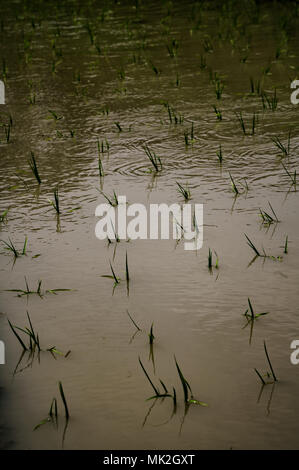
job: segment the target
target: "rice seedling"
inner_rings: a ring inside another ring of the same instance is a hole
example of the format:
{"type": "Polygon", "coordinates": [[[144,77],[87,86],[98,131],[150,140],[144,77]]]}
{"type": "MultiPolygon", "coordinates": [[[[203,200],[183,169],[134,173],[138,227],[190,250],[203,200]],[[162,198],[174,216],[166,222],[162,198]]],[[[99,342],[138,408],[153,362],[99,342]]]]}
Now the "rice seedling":
{"type": "Polygon", "coordinates": [[[260,216],[262,220],[263,225],[268,226],[274,223],[276,223],[280,222],[278,219],[276,214],[270,202],[268,202],[269,205],[272,212],[273,216],[271,215],[267,212],[263,210],[259,209],[260,211],[260,216]]]}
{"type": "Polygon", "coordinates": [[[134,325],[138,331],[142,331],[143,330],[139,327],[130,314],[128,310],[126,310],[127,314],[134,325]]]}
{"type": "Polygon", "coordinates": [[[217,119],[218,120],[222,121],[222,113],[214,104],[213,108],[216,115],[217,119]]]}
{"type": "Polygon", "coordinates": [[[104,172],[103,165],[99,154],[98,159],[98,163],[99,175],[100,177],[104,177],[104,172]]]}
{"type": "Polygon", "coordinates": [[[128,260],[127,251],[126,254],[125,262],[126,270],[126,280],[128,284],[130,280],[129,271],[128,264],[128,260]]]}
{"type": "Polygon", "coordinates": [[[188,187],[186,186],[185,188],[178,182],[175,183],[178,185],[178,192],[184,197],[185,201],[187,201],[191,199],[191,193],[188,187]]]}
{"type": "Polygon", "coordinates": [[[35,177],[39,185],[40,183],[41,185],[41,178],[40,178],[37,166],[35,157],[33,152],[32,151],[29,159],[28,162],[33,174],[35,177]]]}
{"type": "Polygon", "coordinates": [[[285,146],[281,141],[278,136],[276,136],[271,139],[275,146],[282,152],[283,156],[288,156],[290,153],[290,145],[291,131],[289,131],[288,136],[287,145],[285,146]]]}
{"type": "Polygon", "coordinates": [[[255,256],[251,262],[249,263],[248,267],[255,261],[257,257],[265,258],[264,259],[264,260],[267,258],[271,259],[275,261],[281,261],[283,257],[279,256],[274,257],[276,256],[266,254],[265,250],[266,249],[262,248],[262,253],[260,252],[246,234],[245,233],[245,238],[246,236],[248,246],[254,251],[255,255],[255,256]]]}
{"type": "Polygon", "coordinates": [[[182,124],[184,120],[184,118],[181,114],[177,114],[173,107],[171,107],[167,101],[163,101],[162,103],[163,105],[166,109],[168,113],[169,122],[177,125],[178,124],[182,124]]]}
{"type": "Polygon", "coordinates": [[[35,349],[37,348],[40,353],[41,350],[39,336],[34,330],[28,311],[27,312],[27,316],[29,324],[29,327],[21,328],[12,324],[8,319],[8,321],[9,325],[12,331],[25,351],[28,350],[32,353],[34,353],[35,349]],[[29,337],[29,345],[28,343],[27,347],[19,335],[16,331],[17,330],[21,331],[29,337]]]}
{"type": "Polygon", "coordinates": [[[163,102],[163,105],[167,110],[170,123],[172,123],[173,122],[172,117],[172,111],[171,107],[170,107],[168,102],[163,102]]]}
{"type": "Polygon", "coordinates": [[[184,139],[186,147],[188,147],[190,143],[189,142],[189,136],[188,131],[184,131],[184,139]]]}
{"type": "Polygon", "coordinates": [[[133,53],[132,56],[132,61],[134,64],[138,64],[139,65],[143,63],[143,58],[141,54],[137,54],[133,53]]]}
{"type": "MultiPolygon", "coordinates": [[[[149,360],[151,360],[152,361],[154,373],[155,373],[155,368],[154,349],[154,341],[155,337],[153,333],[153,323],[152,323],[149,334],[148,333],[149,341],[149,360]]],[[[165,390],[166,388],[162,381],[160,379],[160,382],[165,390]]],[[[168,393],[167,391],[166,389],[166,393],[168,393]]]]}
{"type": "Polygon", "coordinates": [[[255,83],[254,80],[251,76],[250,78],[250,90],[252,94],[257,93],[255,94],[260,95],[261,91],[261,81],[259,80],[258,79],[255,83]]]}
{"type": "Polygon", "coordinates": [[[207,67],[206,58],[205,56],[201,54],[200,57],[200,62],[199,66],[201,70],[202,68],[202,70],[206,68],[207,67]]]}
{"type": "Polygon", "coordinates": [[[215,268],[218,269],[219,269],[219,258],[216,251],[214,249],[215,256],[216,254],[215,268]]]}
{"type": "Polygon", "coordinates": [[[282,162],[282,165],[287,175],[288,175],[292,182],[292,185],[290,185],[295,187],[295,192],[296,190],[296,169],[294,170],[294,174],[292,175],[288,170],[284,164],[282,162]]]}
{"type": "Polygon", "coordinates": [[[112,265],[110,261],[109,262],[112,275],[103,275],[100,277],[110,278],[108,279],[113,279],[114,281],[114,287],[120,283],[121,279],[117,277],[114,270],[112,265]]]}
{"type": "Polygon", "coordinates": [[[265,256],[261,254],[249,238],[245,233],[246,240],[247,238],[247,243],[254,252],[255,252],[256,256],[260,257],[265,256]]]}
{"type": "MultiPolygon", "coordinates": [[[[208,267],[210,271],[211,272],[212,272],[213,264],[213,254],[211,249],[209,247],[208,258],[208,267]]],[[[217,269],[219,269],[219,259],[217,254],[215,250],[214,249],[214,253],[216,257],[216,259],[214,267],[217,269]]]]}
{"type": "Polygon", "coordinates": [[[56,121],[61,120],[62,118],[62,116],[58,116],[56,112],[55,111],[48,109],[50,110],[48,110],[51,115],[52,118],[56,121]]]}
{"type": "Polygon", "coordinates": [[[28,349],[32,349],[32,344],[38,348],[38,351],[42,351],[41,350],[39,339],[39,335],[35,333],[28,311],[27,310],[27,315],[29,323],[30,328],[26,328],[25,330],[21,330],[24,332],[28,334],[29,336],[30,344],[30,348],[28,349]]]}
{"type": "MultiPolygon", "coordinates": [[[[258,123],[258,114],[257,114],[254,112],[252,116],[251,123],[251,131],[249,135],[252,135],[252,137],[255,133],[256,127],[258,123]]],[[[242,112],[240,112],[238,113],[240,114],[236,113],[236,116],[240,124],[242,131],[244,135],[247,135],[247,132],[242,112]]]]}
{"type": "Polygon", "coordinates": [[[171,397],[171,396],[168,392],[162,393],[160,393],[159,389],[154,385],[145,368],[141,361],[140,356],[139,358],[139,362],[142,369],[145,375],[154,391],[155,395],[147,399],[148,400],[159,398],[171,397]]]}
{"type": "Polygon", "coordinates": [[[1,240],[3,244],[4,243],[5,244],[5,248],[13,253],[15,258],[16,258],[20,255],[19,254],[17,250],[10,239],[9,238],[9,242],[7,242],[3,240],[1,240]]]}
{"type": "MultiPolygon", "coordinates": [[[[44,292],[47,293],[57,295],[57,292],[62,292],[73,291],[73,289],[65,288],[58,288],[54,289],[48,289],[44,292]]],[[[40,283],[42,282],[40,281],[39,281],[40,283]]]]}
{"type": "Polygon", "coordinates": [[[244,135],[246,135],[246,130],[244,120],[242,114],[242,112],[240,112],[238,116],[237,112],[236,115],[238,119],[242,130],[244,135]]]}
{"type": "MultiPolygon", "coordinates": [[[[110,221],[111,219],[111,223],[114,235],[114,239],[116,243],[119,243],[121,241],[117,233],[116,232],[114,225],[112,222],[111,218],[110,221]]],[[[108,237],[107,236],[108,244],[108,245],[112,244],[112,240],[108,237]]]]}
{"type": "Polygon", "coordinates": [[[263,385],[273,384],[274,383],[278,381],[278,380],[274,371],[269,355],[266,344],[265,340],[264,343],[264,349],[267,361],[269,365],[271,373],[267,371],[265,375],[263,375],[272,381],[266,381],[256,368],[254,369],[256,373],[260,379],[263,385]]]}
{"type": "Polygon", "coordinates": [[[209,247],[208,262],[208,266],[211,271],[212,268],[212,252],[210,248],[209,247]]]}
{"type": "Polygon", "coordinates": [[[223,155],[221,143],[219,146],[219,150],[216,152],[220,165],[222,164],[223,159],[223,155]]]}
{"type": "Polygon", "coordinates": [[[118,77],[120,81],[124,81],[125,79],[125,71],[123,67],[121,67],[118,71],[118,77]]]}
{"type": "Polygon", "coordinates": [[[271,95],[270,97],[267,93],[263,92],[261,95],[261,97],[263,108],[264,109],[266,109],[267,105],[270,110],[274,111],[277,109],[278,101],[276,90],[275,88],[273,96],[271,95]]]}
{"type": "Polygon", "coordinates": [[[48,414],[46,418],[41,420],[34,428],[33,431],[37,430],[39,428],[43,425],[49,422],[52,422],[56,424],[57,426],[58,422],[58,412],[57,399],[53,397],[48,414]]]}
{"type": "Polygon", "coordinates": [[[288,252],[288,235],[287,235],[285,240],[284,249],[284,253],[287,254],[288,252]]]}
{"type": "Polygon", "coordinates": [[[123,130],[119,122],[114,122],[114,123],[117,128],[119,132],[122,132],[123,130]]]}
{"type": "Polygon", "coordinates": [[[221,80],[219,73],[217,71],[213,71],[213,70],[210,66],[209,68],[209,79],[210,83],[214,84],[214,86],[216,82],[221,80]]]}
{"type": "Polygon", "coordinates": [[[157,156],[155,152],[150,149],[146,144],[143,148],[148,158],[152,164],[156,173],[162,171],[163,166],[161,160],[159,156],[157,156]]]}
{"type": "MultiPolygon", "coordinates": [[[[112,279],[113,278],[115,282],[115,284],[119,284],[120,280],[120,278],[117,278],[117,277],[113,268],[111,262],[110,263],[109,261],[112,274],[112,279]]],[[[111,276],[109,276],[110,277],[111,279],[111,276]]]]}
{"type": "Polygon", "coordinates": [[[91,45],[95,45],[94,44],[95,39],[94,34],[91,27],[89,23],[88,22],[85,26],[85,28],[89,36],[90,41],[91,45]]]}
{"type": "Polygon", "coordinates": [[[16,327],[14,327],[11,323],[9,319],[8,318],[8,322],[11,329],[13,333],[14,334],[21,345],[24,351],[27,351],[28,349],[28,348],[23,341],[19,335],[16,331],[16,327]]]}
{"type": "Polygon", "coordinates": [[[100,46],[101,45],[95,44],[95,48],[99,55],[103,54],[102,53],[102,50],[100,46]]]}
{"type": "Polygon", "coordinates": [[[180,87],[181,83],[181,81],[179,77],[178,73],[176,73],[176,77],[175,84],[176,87],[180,87]]]}
{"type": "Polygon", "coordinates": [[[176,413],[177,403],[177,399],[176,390],[173,386],[173,409],[172,416],[176,413]]]}
{"type": "Polygon", "coordinates": [[[266,65],[268,66],[262,67],[262,73],[265,77],[265,75],[269,75],[271,72],[271,64],[266,65]]]}
{"type": "Polygon", "coordinates": [[[178,114],[177,116],[176,112],[173,109],[172,107],[172,109],[173,121],[175,125],[180,124],[182,124],[184,121],[184,116],[182,114],[178,114]]]}
{"type": "Polygon", "coordinates": [[[252,304],[250,300],[250,298],[248,298],[248,304],[249,308],[247,309],[243,315],[245,316],[248,322],[253,321],[260,317],[261,316],[267,315],[270,312],[264,312],[256,314],[253,309],[252,304]]]}
{"type": "Polygon", "coordinates": [[[103,115],[108,116],[110,112],[110,110],[108,106],[104,106],[101,111],[103,115]]]}
{"type": "Polygon", "coordinates": [[[220,80],[216,80],[215,85],[215,92],[217,100],[219,100],[221,99],[224,87],[224,85],[220,80]]]}
{"type": "Polygon", "coordinates": [[[25,278],[25,285],[26,289],[7,289],[4,291],[9,292],[14,292],[18,293],[18,297],[27,296],[32,294],[36,294],[42,297],[46,294],[48,293],[57,295],[57,292],[62,292],[71,291],[73,290],[68,288],[64,288],[48,289],[44,291],[41,290],[42,280],[39,280],[37,284],[37,289],[35,290],[31,290],[27,281],[26,276],[25,278]]]}
{"type": "Polygon", "coordinates": [[[230,172],[229,173],[229,174],[231,182],[232,189],[236,196],[237,195],[239,194],[239,191],[232,176],[230,172]]]}
{"type": "Polygon", "coordinates": [[[51,70],[53,75],[57,73],[57,66],[61,64],[62,62],[62,60],[58,60],[54,59],[52,61],[52,65],[51,70]]]}
{"type": "Polygon", "coordinates": [[[159,76],[161,72],[161,70],[160,70],[154,65],[152,61],[149,61],[149,64],[151,68],[157,77],[158,76],[159,76]]]}
{"type": "Polygon", "coordinates": [[[264,379],[257,369],[255,367],[254,370],[260,379],[262,383],[262,385],[266,385],[266,383],[264,379]]]}
{"type": "Polygon", "coordinates": [[[118,206],[119,203],[117,195],[115,192],[115,190],[113,190],[113,196],[111,197],[107,196],[103,191],[100,191],[100,192],[111,206],[114,207],[118,206]]]}
{"type": "Polygon", "coordinates": [[[189,137],[189,133],[186,129],[184,132],[184,136],[185,146],[187,147],[193,143],[194,141],[194,123],[192,122],[190,134],[190,139],[189,137]]]}
{"type": "Polygon", "coordinates": [[[37,289],[36,291],[32,291],[29,287],[26,277],[25,278],[25,282],[26,288],[25,290],[21,289],[10,289],[6,291],[12,292],[16,292],[20,293],[17,295],[20,297],[24,295],[36,294],[40,296],[41,296],[41,287],[42,281],[40,280],[39,279],[37,289]]]}
{"type": "Polygon", "coordinates": [[[10,122],[9,124],[3,124],[4,129],[5,133],[6,143],[8,144],[10,140],[11,134],[11,130],[12,126],[10,122]]]}
{"type": "Polygon", "coordinates": [[[1,214],[0,215],[0,223],[5,223],[7,220],[7,216],[9,209],[7,209],[1,214]]]}
{"type": "Polygon", "coordinates": [[[177,40],[176,39],[172,39],[170,43],[171,44],[166,44],[166,46],[168,53],[171,58],[173,58],[177,56],[178,48],[179,48],[179,44],[177,40]]]}
{"type": "Polygon", "coordinates": [[[70,355],[71,351],[70,350],[65,353],[64,353],[60,351],[54,346],[53,346],[49,348],[48,347],[46,351],[50,352],[54,359],[56,360],[56,358],[55,354],[62,356],[64,356],[66,358],[70,355]]]}
{"type": "Polygon", "coordinates": [[[153,333],[153,322],[150,329],[150,332],[148,336],[149,336],[149,341],[150,345],[152,345],[154,341],[155,337],[153,333]]]}
{"type": "Polygon", "coordinates": [[[125,263],[126,275],[126,279],[127,291],[127,295],[129,295],[129,286],[130,280],[128,264],[128,260],[127,251],[126,253],[125,263]]]}
{"type": "Polygon", "coordinates": [[[62,401],[64,406],[65,412],[65,417],[68,421],[69,417],[69,411],[65,395],[63,387],[61,382],[59,380],[59,389],[62,401]]]}
{"type": "Polygon", "coordinates": [[[281,54],[282,50],[281,52],[281,48],[279,45],[276,49],[275,55],[275,59],[278,60],[280,58],[281,54]]]}
{"type": "MultiPolygon", "coordinates": [[[[127,92],[127,88],[124,86],[120,86],[116,88],[115,89],[116,93],[120,94],[124,94],[124,96],[127,92]]],[[[130,131],[130,128],[129,129],[130,131]]]]}
{"type": "MultiPolygon", "coordinates": [[[[52,422],[58,425],[58,406],[56,397],[55,396],[52,400],[48,414],[46,418],[42,420],[35,426],[33,430],[35,431],[36,430],[43,425],[49,422],[52,422]]],[[[68,423],[70,415],[68,406],[63,387],[61,381],[59,381],[58,385],[61,398],[64,407],[65,413],[65,420],[66,422],[63,434],[63,441],[64,441],[66,430],[68,423]]]]}
{"type": "Polygon", "coordinates": [[[184,400],[185,404],[196,404],[202,406],[208,406],[207,403],[194,399],[193,393],[189,383],[188,382],[185,378],[177,362],[176,357],[174,357],[176,366],[180,380],[182,385],[184,396],[184,400]],[[190,399],[189,396],[189,391],[190,393],[190,399]]]}
{"type": "Polygon", "coordinates": [[[255,130],[258,120],[258,115],[255,113],[253,113],[252,120],[252,126],[251,135],[254,135],[255,134],[255,130]]]}
{"type": "Polygon", "coordinates": [[[49,417],[52,418],[54,416],[57,420],[58,414],[57,399],[55,398],[53,398],[49,411],[49,417]]]}
{"type": "Polygon", "coordinates": [[[245,177],[243,178],[244,182],[243,184],[241,180],[241,184],[244,188],[247,193],[249,191],[249,187],[247,181],[247,180],[245,177]]]}
{"type": "Polygon", "coordinates": [[[50,200],[49,201],[49,202],[53,207],[58,215],[61,213],[60,208],[60,202],[58,189],[58,185],[54,188],[53,192],[54,196],[54,201],[50,200]]]}
{"type": "Polygon", "coordinates": [[[106,152],[109,153],[110,146],[108,141],[105,137],[105,140],[100,140],[102,141],[97,140],[97,145],[99,155],[100,154],[102,154],[106,152]]]}
{"type": "Polygon", "coordinates": [[[4,245],[5,245],[5,249],[9,251],[13,254],[15,258],[17,258],[22,255],[26,255],[26,251],[28,239],[26,235],[22,251],[18,251],[13,243],[9,237],[9,242],[7,242],[3,240],[1,240],[4,245]]]}
{"type": "Polygon", "coordinates": [[[168,392],[168,390],[166,386],[162,380],[160,378],[159,380],[162,386],[165,393],[167,394],[168,392]]]}

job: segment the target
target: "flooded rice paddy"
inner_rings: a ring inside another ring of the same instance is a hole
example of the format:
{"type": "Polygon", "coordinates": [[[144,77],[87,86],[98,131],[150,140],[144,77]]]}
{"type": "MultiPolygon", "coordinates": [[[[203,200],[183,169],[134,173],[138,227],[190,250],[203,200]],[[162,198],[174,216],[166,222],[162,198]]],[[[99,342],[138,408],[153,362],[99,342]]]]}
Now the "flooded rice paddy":
{"type": "Polygon", "coordinates": [[[298,194],[296,185],[299,145],[299,105],[290,103],[291,82],[298,77],[299,8],[297,2],[83,1],[70,0],[63,2],[1,2],[0,39],[1,79],[5,85],[6,104],[0,106],[1,197],[0,338],[5,344],[6,364],[0,366],[0,445],[6,449],[188,449],[298,449],[299,367],[290,362],[292,340],[299,339],[298,316],[298,267],[299,263],[298,194]],[[185,251],[183,241],[163,240],[100,241],[95,235],[95,208],[114,193],[126,196],[129,203],[185,203],[177,182],[190,191],[190,203],[204,204],[204,241],[200,251],[185,251]],[[144,149],[145,145],[161,159],[162,167],[156,172],[144,149]],[[110,263],[119,282],[104,276],[111,275],[110,263]],[[147,401],[157,389],[161,397],[147,401]],[[185,380],[191,386],[195,404],[185,380]]]}

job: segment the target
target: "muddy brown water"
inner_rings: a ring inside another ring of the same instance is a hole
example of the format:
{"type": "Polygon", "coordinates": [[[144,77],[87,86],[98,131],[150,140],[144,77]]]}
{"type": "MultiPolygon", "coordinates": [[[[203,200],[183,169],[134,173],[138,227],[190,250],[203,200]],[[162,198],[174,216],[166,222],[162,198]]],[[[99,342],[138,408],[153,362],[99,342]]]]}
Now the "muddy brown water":
{"type": "Polygon", "coordinates": [[[67,2],[43,5],[33,2],[1,2],[1,41],[2,78],[5,82],[6,104],[0,107],[1,123],[8,126],[10,114],[13,121],[9,143],[1,126],[1,213],[9,207],[7,219],[0,227],[2,241],[10,238],[20,250],[27,235],[27,255],[15,259],[1,244],[0,339],[6,343],[6,364],[0,366],[1,448],[61,449],[65,420],[57,382],[62,382],[71,415],[63,442],[66,449],[185,449],[298,448],[299,366],[290,364],[291,342],[299,338],[298,321],[298,195],[281,162],[293,173],[299,160],[299,106],[290,103],[290,84],[299,74],[298,48],[299,14],[293,3],[246,2],[246,7],[230,3],[202,2],[67,2]],[[175,181],[189,185],[193,203],[204,203],[204,243],[200,251],[185,251],[183,244],[170,240],[139,240],[108,244],[95,238],[95,206],[105,201],[98,190],[126,196],[129,203],[182,203],[175,181]],[[60,352],[72,351],[67,358],[44,351],[30,363],[27,352],[16,369],[22,350],[7,321],[24,328],[28,311],[43,349],[55,346],[60,352]],[[177,393],[177,408],[174,414],[172,398],[145,401],[154,393],[138,362],[139,357],[156,385],[161,378],[171,392],[174,385],[177,393]],[[181,384],[175,367],[174,354],[196,397],[210,406],[191,405],[185,409],[181,384]],[[42,289],[69,288],[73,291],[20,297],[7,289],[25,289],[25,275],[32,289],[42,279],[42,289]],[[269,369],[262,344],[265,339],[278,382],[262,388],[254,367],[263,373],[269,369]],[[147,170],[151,165],[141,147],[146,143],[163,161],[163,171],[155,176],[147,170]],[[277,93],[277,109],[263,108],[260,93],[251,93],[250,76],[270,97],[277,93]],[[244,316],[249,296],[256,312],[270,312],[254,322],[252,340],[244,316]],[[33,428],[46,417],[53,397],[58,398],[58,427],[49,422],[33,432],[33,428]],[[258,208],[268,211],[270,202],[281,222],[263,227],[258,208]],[[99,179],[97,139],[109,141],[110,151],[101,155],[105,176],[99,179]],[[241,112],[249,132],[253,113],[259,114],[254,135],[244,135],[235,113],[241,112]],[[39,189],[27,162],[31,151],[35,154],[42,183],[39,189]],[[259,249],[276,258],[258,258],[250,265],[255,252],[246,244],[245,232],[259,249]],[[277,135],[285,146],[291,130],[290,154],[285,158],[271,140],[277,135]],[[49,202],[58,183],[61,209],[60,221],[49,202]],[[185,118],[181,124],[170,123],[164,101],[185,118]],[[219,269],[208,270],[208,248],[218,253],[219,269]],[[122,280],[113,291],[113,280],[101,276],[110,273],[109,260],[122,280]],[[150,356],[148,332],[154,323],[154,364],[150,356]],[[186,148],[184,134],[194,123],[194,142],[186,148]],[[127,251],[130,275],[129,297],[125,281],[125,255],[127,251]],[[217,100],[214,86],[218,79],[224,86],[222,97],[217,100]],[[241,193],[235,198],[230,181],[230,171],[241,193]],[[129,311],[142,331],[137,333],[125,310],[129,311]],[[217,120],[213,105],[222,111],[223,120],[217,120]],[[223,162],[221,166],[216,155],[221,143],[223,162]],[[285,236],[289,236],[288,254],[284,253],[285,236]]]}

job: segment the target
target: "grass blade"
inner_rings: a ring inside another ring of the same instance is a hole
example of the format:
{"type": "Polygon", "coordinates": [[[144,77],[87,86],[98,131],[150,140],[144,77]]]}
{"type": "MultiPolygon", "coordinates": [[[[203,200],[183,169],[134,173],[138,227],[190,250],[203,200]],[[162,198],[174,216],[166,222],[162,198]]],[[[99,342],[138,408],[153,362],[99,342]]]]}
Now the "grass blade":
{"type": "Polygon", "coordinates": [[[277,379],[272,366],[269,356],[266,345],[266,343],[264,340],[264,348],[267,359],[268,362],[271,370],[274,381],[277,381],[277,379]]]}
{"type": "Polygon", "coordinates": [[[28,162],[33,174],[35,177],[39,185],[40,183],[41,185],[41,178],[40,178],[36,162],[35,157],[33,152],[31,152],[31,155],[28,161],[28,162]]]}
{"type": "Polygon", "coordinates": [[[68,421],[69,418],[69,412],[67,403],[64,392],[63,387],[61,382],[59,382],[59,389],[61,397],[65,410],[65,416],[68,421]]]}
{"type": "Polygon", "coordinates": [[[20,343],[22,347],[24,350],[24,351],[28,349],[25,345],[24,343],[18,334],[15,330],[13,326],[10,321],[9,319],[8,322],[12,331],[20,343]]]}
{"type": "Polygon", "coordinates": [[[138,331],[142,331],[136,323],[130,314],[128,310],[126,311],[129,317],[134,325],[138,331]]]}
{"type": "Polygon", "coordinates": [[[263,385],[266,385],[266,383],[261,375],[256,368],[254,370],[260,379],[263,385]]]}
{"type": "Polygon", "coordinates": [[[143,371],[152,387],[155,392],[156,397],[157,396],[160,396],[160,392],[159,391],[154,385],[145,369],[140,359],[140,356],[139,358],[139,362],[143,370],[143,371]]]}
{"type": "Polygon", "coordinates": [[[176,357],[175,359],[176,367],[182,384],[184,395],[184,399],[185,403],[187,403],[189,394],[188,391],[189,390],[192,396],[192,391],[190,386],[189,384],[183,375],[179,366],[177,362],[176,357]]]}
{"type": "Polygon", "coordinates": [[[256,254],[257,256],[261,256],[261,255],[257,249],[246,234],[245,235],[246,239],[247,237],[248,243],[248,244],[256,254]]]}

